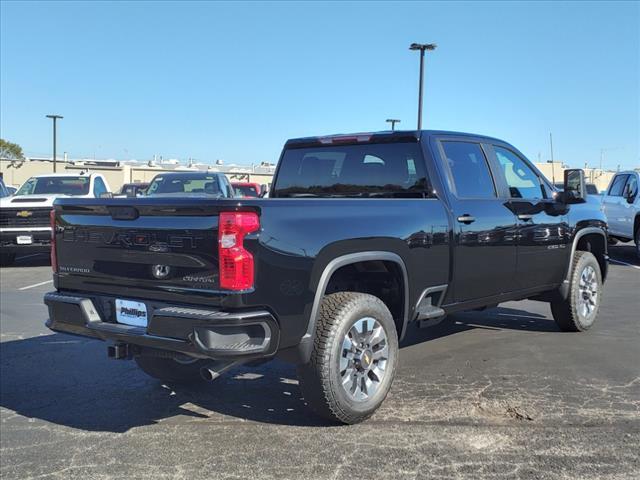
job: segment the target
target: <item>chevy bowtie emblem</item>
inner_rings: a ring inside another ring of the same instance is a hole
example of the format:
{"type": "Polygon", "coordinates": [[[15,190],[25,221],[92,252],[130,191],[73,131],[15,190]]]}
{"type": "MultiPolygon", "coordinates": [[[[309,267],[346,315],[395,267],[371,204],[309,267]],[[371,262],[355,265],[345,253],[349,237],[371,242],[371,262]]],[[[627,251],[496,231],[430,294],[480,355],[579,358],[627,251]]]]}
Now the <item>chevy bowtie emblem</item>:
{"type": "Polygon", "coordinates": [[[32,211],[24,210],[22,211],[18,211],[16,214],[16,216],[23,218],[27,218],[33,215],[33,213],[32,211]]]}
{"type": "Polygon", "coordinates": [[[163,279],[168,277],[170,273],[171,269],[169,266],[165,265],[155,265],[153,266],[152,267],[152,273],[155,278],[159,279],[163,279]]]}

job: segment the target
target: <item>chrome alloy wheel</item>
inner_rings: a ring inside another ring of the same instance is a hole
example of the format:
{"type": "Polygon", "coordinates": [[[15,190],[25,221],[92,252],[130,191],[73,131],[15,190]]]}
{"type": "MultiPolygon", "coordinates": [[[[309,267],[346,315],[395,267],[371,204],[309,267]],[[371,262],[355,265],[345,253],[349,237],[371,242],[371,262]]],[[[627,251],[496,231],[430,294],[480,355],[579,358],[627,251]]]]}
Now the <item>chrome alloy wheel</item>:
{"type": "Polygon", "coordinates": [[[580,276],[578,292],[578,302],[579,314],[585,319],[589,319],[597,308],[598,303],[598,280],[595,270],[591,265],[587,265],[582,272],[580,276]]]}
{"type": "Polygon", "coordinates": [[[351,399],[359,402],[368,400],[377,391],[383,380],[389,357],[388,341],[384,328],[375,318],[365,317],[355,322],[344,337],[342,345],[339,366],[342,386],[347,394],[351,399]]]}

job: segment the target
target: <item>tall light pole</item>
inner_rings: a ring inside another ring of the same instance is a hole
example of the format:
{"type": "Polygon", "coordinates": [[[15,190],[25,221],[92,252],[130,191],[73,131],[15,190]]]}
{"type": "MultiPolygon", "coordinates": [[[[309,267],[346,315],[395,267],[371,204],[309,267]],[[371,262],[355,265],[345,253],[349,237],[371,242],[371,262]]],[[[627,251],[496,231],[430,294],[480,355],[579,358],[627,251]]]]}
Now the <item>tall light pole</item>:
{"type": "Polygon", "coordinates": [[[601,171],[602,172],[605,155],[606,152],[611,151],[617,150],[620,148],[618,147],[614,147],[612,148],[601,148],[600,151],[600,159],[599,168],[601,171]]]}
{"type": "Polygon", "coordinates": [[[51,114],[53,115],[46,115],[47,118],[51,118],[53,121],[53,172],[56,173],[57,162],[56,143],[57,139],[56,126],[57,119],[62,119],[64,117],[59,115],[55,115],[51,114]]]}
{"type": "Polygon", "coordinates": [[[552,134],[551,132],[549,133],[550,143],[551,165],[552,165],[552,183],[556,184],[555,183],[555,168],[554,164],[553,145],[552,134]]]}
{"type": "Polygon", "coordinates": [[[397,119],[386,119],[387,124],[388,123],[391,123],[391,130],[394,131],[395,129],[395,124],[401,122],[401,120],[397,119]]]}
{"type": "Polygon", "coordinates": [[[422,114],[423,92],[424,64],[424,56],[425,50],[434,51],[438,45],[434,44],[424,44],[412,43],[409,48],[412,50],[420,50],[420,64],[419,87],[418,110],[418,116],[417,129],[420,130],[422,129],[422,114]]]}

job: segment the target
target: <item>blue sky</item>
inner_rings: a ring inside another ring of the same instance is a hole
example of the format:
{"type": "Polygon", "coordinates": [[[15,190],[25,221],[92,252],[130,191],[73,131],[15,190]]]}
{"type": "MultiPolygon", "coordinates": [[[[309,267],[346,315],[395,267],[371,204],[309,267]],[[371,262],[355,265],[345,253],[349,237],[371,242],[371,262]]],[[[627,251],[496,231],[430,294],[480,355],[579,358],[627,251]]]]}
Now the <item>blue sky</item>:
{"type": "Polygon", "coordinates": [[[436,42],[439,48],[427,57],[424,127],[473,132],[500,137],[514,144],[533,160],[549,159],[549,131],[554,133],[554,156],[574,166],[598,165],[603,147],[606,168],[640,167],[640,10],[638,2],[470,3],[366,2],[342,3],[68,2],[1,2],[0,83],[1,105],[0,132],[3,138],[21,144],[28,155],[48,155],[51,150],[51,124],[43,115],[54,112],[66,117],[59,123],[58,152],[68,151],[71,156],[148,159],[156,154],[171,158],[247,163],[277,160],[282,143],[289,137],[386,129],[385,118],[401,118],[400,128],[415,128],[418,66],[417,54],[408,50],[410,42],[436,42]]]}

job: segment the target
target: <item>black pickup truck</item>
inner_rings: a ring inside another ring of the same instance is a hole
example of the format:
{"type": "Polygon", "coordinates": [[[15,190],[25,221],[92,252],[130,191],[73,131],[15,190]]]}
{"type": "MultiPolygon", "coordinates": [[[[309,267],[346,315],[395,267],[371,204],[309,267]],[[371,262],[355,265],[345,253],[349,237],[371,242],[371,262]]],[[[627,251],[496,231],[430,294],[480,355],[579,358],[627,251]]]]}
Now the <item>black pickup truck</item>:
{"type": "Polygon", "coordinates": [[[52,212],[54,291],[46,295],[50,330],[109,340],[108,355],[118,359],[134,359],[147,374],[165,381],[211,380],[238,363],[262,361],[277,357],[297,364],[303,396],[319,414],[342,423],[357,423],[374,413],[389,391],[397,365],[400,343],[410,323],[434,324],[453,312],[490,307],[506,301],[532,299],[548,302],[561,331],[587,331],[596,319],[607,269],[606,221],[601,211],[587,202],[582,170],[566,171],[563,192],[557,191],[517,149],[503,141],[478,135],[433,131],[398,131],[295,139],[286,142],[268,199],[140,198],[60,199],[52,212]]]}

